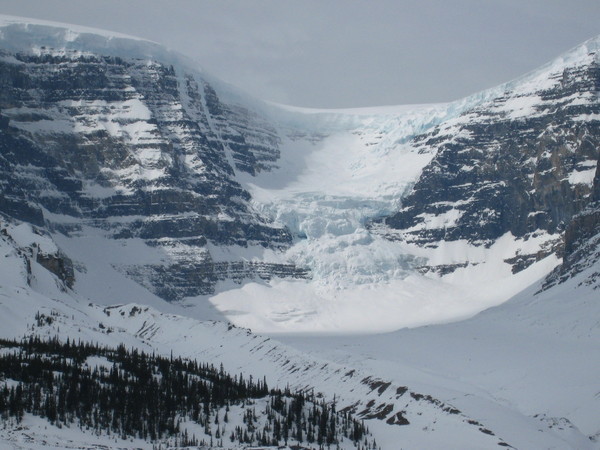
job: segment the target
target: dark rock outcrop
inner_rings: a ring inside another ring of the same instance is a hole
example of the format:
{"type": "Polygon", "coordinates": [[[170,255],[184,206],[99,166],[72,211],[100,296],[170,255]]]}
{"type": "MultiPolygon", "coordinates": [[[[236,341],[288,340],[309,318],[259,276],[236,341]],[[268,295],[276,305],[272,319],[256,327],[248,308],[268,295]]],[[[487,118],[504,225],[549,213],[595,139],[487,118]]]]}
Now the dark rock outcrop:
{"type": "Polygon", "coordinates": [[[566,229],[564,238],[565,244],[563,263],[548,276],[542,289],[547,289],[552,286],[565,281],[587,270],[588,272],[581,283],[592,286],[596,289],[600,287],[600,159],[597,164],[592,193],[587,207],[573,218],[566,229]]]}
{"type": "MultiPolygon", "coordinates": [[[[586,60],[557,71],[549,71],[546,79],[530,84],[522,83],[507,87],[504,92],[464,112],[457,118],[437,126],[433,130],[415,138],[415,145],[428,149],[437,148],[437,154],[423,172],[397,213],[379,221],[386,225],[391,239],[401,239],[421,245],[434,247],[441,241],[465,240],[472,244],[489,246],[499,237],[510,232],[513,236],[526,239],[540,230],[559,237],[573,217],[583,210],[590,197],[590,173],[600,155],[600,105],[597,94],[600,89],[600,67],[593,51],[586,60]]],[[[554,245],[539,254],[522,255],[512,262],[514,271],[521,270],[542,257],[562,251],[557,239],[554,245]]]]}
{"type": "Polygon", "coordinates": [[[72,261],[60,251],[53,254],[46,254],[41,252],[37,252],[36,257],[36,262],[59,278],[67,288],[73,288],[75,281],[74,269],[72,261]]]}
{"type": "Polygon", "coordinates": [[[215,262],[208,259],[204,262],[186,262],[169,266],[157,265],[138,265],[120,268],[127,274],[141,285],[162,298],[172,301],[187,297],[215,294],[215,285],[220,281],[230,280],[237,284],[250,280],[261,280],[266,281],[276,278],[299,279],[307,279],[311,275],[308,271],[290,264],[279,264],[249,261],[215,262]]]}
{"type": "MultiPolygon", "coordinates": [[[[252,174],[270,169],[279,156],[279,138],[275,130],[258,114],[242,107],[222,103],[214,88],[197,74],[155,60],[116,57],[71,50],[42,48],[37,52],[14,53],[3,52],[0,61],[0,212],[10,217],[72,236],[81,236],[85,227],[96,228],[112,239],[143,239],[153,246],[168,245],[181,240],[198,251],[170,257],[170,261],[153,272],[168,285],[154,291],[171,300],[213,291],[215,283],[230,275],[236,278],[306,276],[306,271],[292,267],[283,271],[275,264],[265,264],[260,269],[222,270],[219,264],[236,267],[238,260],[205,264],[206,245],[274,248],[285,248],[292,242],[290,233],[253,210],[249,203],[250,195],[235,179],[235,169],[252,174]]],[[[72,267],[55,259],[40,256],[40,263],[73,285],[72,267]]],[[[144,269],[130,269],[125,272],[137,279],[136,273],[144,269]]]]}

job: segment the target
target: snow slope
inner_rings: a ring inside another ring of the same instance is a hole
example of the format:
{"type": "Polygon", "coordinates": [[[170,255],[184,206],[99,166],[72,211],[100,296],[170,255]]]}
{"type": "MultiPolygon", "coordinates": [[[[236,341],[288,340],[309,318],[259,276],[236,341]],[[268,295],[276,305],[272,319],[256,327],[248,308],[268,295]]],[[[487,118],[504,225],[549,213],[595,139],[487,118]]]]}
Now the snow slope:
{"type": "MultiPolygon", "coordinates": [[[[533,298],[533,291],[526,291],[503,305],[461,323],[432,326],[378,335],[297,337],[279,335],[285,344],[221,322],[200,321],[180,315],[167,314],[145,305],[98,306],[88,302],[65,290],[60,280],[27,256],[27,248],[40,248],[48,252],[54,249],[47,237],[35,234],[29,225],[3,227],[16,237],[11,241],[4,233],[0,247],[0,313],[3,320],[0,337],[37,335],[94,341],[114,347],[120,343],[165,355],[175,354],[223,365],[230,372],[267,378],[269,384],[323,392],[329,400],[335,396],[339,408],[349,407],[368,419],[368,425],[383,449],[393,449],[401,441],[403,448],[447,448],[449,442],[455,448],[488,448],[501,444],[521,448],[598,448],[588,437],[598,434],[597,367],[600,331],[597,296],[593,289],[581,290],[576,279],[533,298]],[[408,421],[410,425],[394,425],[396,414],[408,421]]],[[[75,443],[144,446],[140,443],[115,443],[99,436],[87,441],[85,434],[56,430],[46,437],[37,420],[28,417],[26,430],[0,429],[0,443],[38,449],[42,439],[49,443],[61,436],[75,443]]]]}
{"type": "Polygon", "coordinates": [[[313,355],[330,359],[338,363],[365,368],[391,380],[402,380],[423,389],[465,411],[473,411],[516,448],[600,448],[600,404],[598,376],[600,356],[600,306],[597,289],[578,285],[586,276],[585,272],[561,285],[534,297],[536,286],[522,292],[502,305],[488,310],[468,320],[452,324],[431,326],[369,336],[318,337],[280,336],[283,341],[313,355]],[[532,425],[545,429],[545,433],[529,433],[523,428],[532,425]]]}
{"type": "MultiPolygon", "coordinates": [[[[442,446],[449,434],[464,448],[480,448],[504,442],[503,438],[489,431],[473,417],[454,409],[450,403],[445,403],[403,384],[394,384],[371,376],[371,372],[333,363],[320,358],[308,357],[300,352],[266,337],[257,335],[223,322],[201,321],[180,315],[166,314],[146,305],[132,304],[105,307],[89,303],[66,290],[58,279],[34,260],[22,244],[43,243],[47,238],[36,234],[29,226],[19,226],[15,229],[5,224],[0,246],[0,315],[3,325],[0,329],[0,337],[7,338],[35,335],[96,342],[114,347],[120,344],[166,355],[174,354],[209,362],[216,366],[222,363],[226,371],[256,378],[266,377],[270,385],[322,392],[330,402],[335,398],[339,409],[348,407],[372,423],[375,437],[387,449],[400,438],[410,449],[425,445],[433,448],[442,446]],[[392,423],[397,414],[409,421],[410,425],[397,426],[392,423]],[[18,235],[18,241],[8,237],[13,234],[18,235]],[[389,425],[382,420],[391,420],[389,425]],[[423,427],[431,430],[424,433],[423,427]]],[[[0,429],[0,443],[21,448],[37,448],[45,442],[52,447],[62,437],[73,447],[85,442],[89,445],[145,446],[138,442],[112,442],[112,438],[94,437],[86,440],[85,434],[74,429],[60,431],[51,427],[46,437],[39,420],[28,416],[24,428],[8,427],[0,429]]]]}

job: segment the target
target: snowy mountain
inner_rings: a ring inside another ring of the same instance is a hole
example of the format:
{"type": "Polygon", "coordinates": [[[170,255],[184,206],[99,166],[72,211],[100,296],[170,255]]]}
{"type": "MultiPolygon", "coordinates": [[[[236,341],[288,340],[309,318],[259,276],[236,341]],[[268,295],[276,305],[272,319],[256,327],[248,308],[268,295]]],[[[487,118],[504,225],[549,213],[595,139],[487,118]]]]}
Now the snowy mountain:
{"type": "Polygon", "coordinates": [[[3,23],[3,85],[0,111],[3,133],[1,209],[7,216],[46,228],[73,268],[73,289],[101,304],[132,301],[164,306],[164,300],[186,306],[186,314],[203,319],[212,305],[236,324],[263,331],[381,331],[463,318],[506,300],[553,269],[561,256],[562,234],[570,218],[585,208],[598,155],[598,40],[592,40],[537,71],[518,80],[450,104],[339,111],[306,110],[264,104],[210,78],[183,57],[150,42],[49,24],[23,24],[6,17],[3,23]],[[118,288],[99,295],[98,280],[119,280],[118,288]],[[365,294],[373,299],[367,317],[363,308],[365,294]]]}
{"type": "Polygon", "coordinates": [[[465,318],[508,299],[551,271],[562,258],[564,232],[572,218],[587,206],[598,157],[599,140],[598,65],[598,39],[592,39],[547,65],[519,79],[450,104],[361,111],[293,111],[287,123],[313,130],[314,144],[303,146],[298,139],[283,145],[279,171],[261,174],[245,183],[259,209],[286,226],[296,238],[286,254],[296,265],[311,268],[312,281],[299,297],[289,283],[275,281],[268,290],[256,285],[245,285],[241,291],[220,292],[210,300],[239,324],[269,331],[346,330],[379,331],[465,318]],[[369,296],[369,312],[361,307],[364,297],[369,296]],[[285,297],[285,306],[273,300],[285,297]]]}
{"type": "MultiPolygon", "coordinates": [[[[97,30],[5,16],[0,17],[0,338],[31,335],[68,337],[211,361],[214,365],[268,379],[270,385],[316,392],[366,420],[381,448],[423,448],[512,446],[516,448],[596,448],[600,429],[597,419],[599,313],[596,299],[599,275],[600,38],[592,39],[525,77],[452,103],[348,110],[309,110],[261,102],[209,76],[184,57],[151,42],[97,30]],[[321,333],[318,339],[282,335],[286,345],[236,326],[269,333],[321,333]],[[469,318],[455,324],[430,326],[469,318]]],[[[45,438],[45,423],[27,416],[32,442],[15,428],[0,433],[6,445],[37,448],[45,438]]],[[[67,436],[75,446],[93,442],[83,433],[52,430],[56,444],[67,436]]],[[[93,445],[121,445],[103,437],[93,445]]]]}
{"type": "Polygon", "coordinates": [[[143,260],[145,264],[121,263],[117,270],[167,300],[178,300],[184,297],[213,292],[215,282],[221,278],[281,275],[304,278],[305,272],[286,265],[248,264],[238,261],[213,261],[207,243],[278,248],[291,242],[289,233],[281,227],[274,226],[249,207],[249,195],[234,179],[234,167],[251,172],[265,168],[278,154],[276,137],[268,125],[255,121],[253,116],[223,106],[207,81],[180,65],[176,71],[168,59],[152,59],[157,46],[148,43],[42,26],[9,24],[3,27],[2,42],[19,44],[19,49],[4,50],[2,61],[3,85],[1,113],[5,127],[3,143],[3,210],[12,217],[49,228],[69,237],[85,239],[94,234],[124,243],[141,240],[154,256],[143,260]],[[137,57],[117,56],[129,52],[137,57]],[[95,231],[82,231],[82,225],[95,231]]]}
{"type": "Polygon", "coordinates": [[[579,283],[597,289],[600,285],[600,276],[598,265],[600,257],[600,161],[599,159],[594,178],[592,192],[587,205],[583,210],[572,218],[565,231],[565,245],[563,263],[548,276],[543,287],[545,290],[549,288],[581,274],[585,274],[585,279],[579,283]]]}

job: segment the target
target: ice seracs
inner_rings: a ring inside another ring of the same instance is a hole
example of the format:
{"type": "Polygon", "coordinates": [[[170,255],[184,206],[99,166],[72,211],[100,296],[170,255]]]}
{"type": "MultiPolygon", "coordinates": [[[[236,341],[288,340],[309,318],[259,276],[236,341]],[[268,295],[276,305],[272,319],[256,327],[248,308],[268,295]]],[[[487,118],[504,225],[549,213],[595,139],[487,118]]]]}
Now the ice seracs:
{"type": "Polygon", "coordinates": [[[595,418],[597,316],[596,287],[598,276],[596,185],[600,127],[598,38],[590,41],[525,77],[452,103],[339,111],[307,110],[263,103],[213,79],[183,57],[149,42],[51,24],[5,19],[0,21],[0,261],[0,333],[9,337],[31,334],[78,338],[220,361],[231,371],[246,370],[279,384],[322,391],[372,423],[385,449],[402,440],[411,448],[443,448],[451,441],[462,448],[512,445],[519,448],[594,447],[599,431],[595,418]],[[310,355],[228,324],[226,320],[266,333],[320,333],[319,349],[294,338],[288,342],[314,354],[310,355]],[[358,338],[323,335],[357,333],[358,338]],[[474,317],[455,324],[430,326],[474,317]],[[393,332],[372,338],[365,334],[393,332]]]}

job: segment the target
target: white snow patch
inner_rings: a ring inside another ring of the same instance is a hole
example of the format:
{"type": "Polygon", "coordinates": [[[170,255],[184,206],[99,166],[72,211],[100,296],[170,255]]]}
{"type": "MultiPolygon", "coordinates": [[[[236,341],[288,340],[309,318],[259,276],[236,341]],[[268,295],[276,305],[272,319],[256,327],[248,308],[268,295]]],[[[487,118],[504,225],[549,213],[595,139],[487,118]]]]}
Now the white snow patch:
{"type": "Polygon", "coordinates": [[[593,184],[594,176],[595,176],[596,168],[594,167],[587,170],[575,171],[570,173],[567,179],[569,183],[573,185],[578,184],[584,184],[590,186],[593,184]]]}

